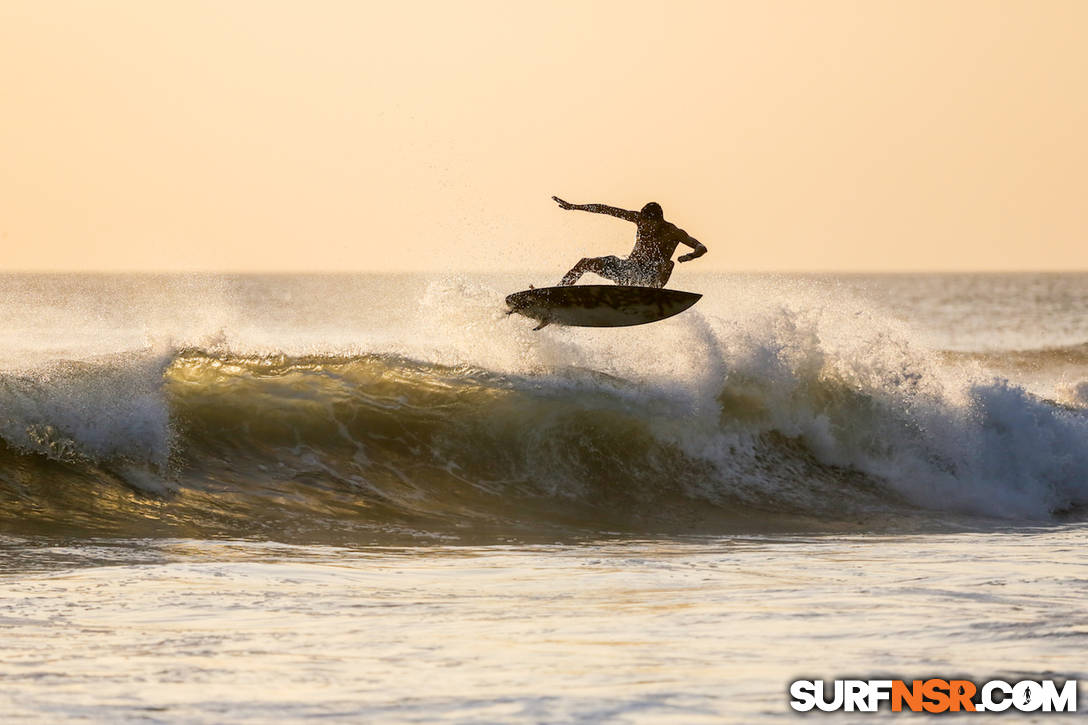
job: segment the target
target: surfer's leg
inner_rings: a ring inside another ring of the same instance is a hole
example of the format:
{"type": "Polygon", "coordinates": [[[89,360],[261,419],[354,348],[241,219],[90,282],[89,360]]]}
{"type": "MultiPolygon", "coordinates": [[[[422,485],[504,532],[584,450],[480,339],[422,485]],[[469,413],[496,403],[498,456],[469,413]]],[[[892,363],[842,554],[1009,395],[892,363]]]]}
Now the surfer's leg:
{"type": "Polygon", "coordinates": [[[627,275],[627,271],[623,268],[625,261],[613,256],[593,258],[582,258],[560,281],[559,286],[569,286],[575,284],[585,272],[591,272],[620,284],[627,275]]]}
{"type": "Polygon", "coordinates": [[[570,269],[564,276],[559,283],[559,286],[569,286],[574,285],[586,270],[584,265],[589,261],[588,258],[583,258],[570,269]]]}
{"type": "Polygon", "coordinates": [[[663,288],[668,281],[675,266],[675,262],[669,261],[657,267],[656,274],[650,285],[651,286],[659,288],[663,288]]]}
{"type": "Polygon", "coordinates": [[[629,260],[610,255],[606,257],[597,258],[599,265],[591,271],[617,284],[629,284],[630,277],[632,273],[632,265],[629,260]]]}
{"type": "Polygon", "coordinates": [[[667,260],[656,263],[645,263],[639,264],[623,259],[627,264],[627,272],[620,284],[624,284],[654,288],[663,288],[671,275],[675,264],[667,260]]]}

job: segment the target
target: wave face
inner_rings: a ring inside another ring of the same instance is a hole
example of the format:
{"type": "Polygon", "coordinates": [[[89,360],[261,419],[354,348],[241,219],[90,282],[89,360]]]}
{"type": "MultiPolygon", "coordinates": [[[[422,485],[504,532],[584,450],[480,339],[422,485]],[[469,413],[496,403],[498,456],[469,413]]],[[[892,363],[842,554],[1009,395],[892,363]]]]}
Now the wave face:
{"type": "Polygon", "coordinates": [[[1037,522],[1082,515],[1088,500],[1088,416],[1081,406],[1050,402],[1002,379],[974,375],[910,344],[892,325],[863,320],[833,304],[818,313],[786,305],[740,310],[730,319],[694,313],[602,342],[584,331],[529,332],[525,321],[502,316],[500,289],[448,282],[431,286],[421,301],[431,328],[412,331],[415,348],[304,352],[240,352],[224,335],[203,346],[148,349],[0,372],[0,525],[5,530],[162,536],[213,536],[370,541],[491,537],[542,538],[600,532],[699,533],[802,530],[891,529],[982,518],[1037,522]]]}

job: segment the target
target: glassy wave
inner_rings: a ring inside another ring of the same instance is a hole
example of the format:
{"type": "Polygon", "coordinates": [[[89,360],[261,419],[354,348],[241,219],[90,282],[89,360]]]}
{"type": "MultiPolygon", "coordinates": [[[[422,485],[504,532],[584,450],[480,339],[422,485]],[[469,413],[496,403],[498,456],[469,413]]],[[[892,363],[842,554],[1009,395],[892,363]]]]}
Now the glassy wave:
{"type": "Polygon", "coordinates": [[[952,393],[905,357],[899,367],[833,363],[817,341],[801,337],[744,347],[730,342],[729,365],[706,371],[698,383],[640,380],[573,366],[501,372],[471,365],[450,365],[393,354],[239,355],[219,349],[188,348],[161,354],[142,352],[50,365],[0,376],[0,522],[5,530],[140,535],[305,538],[367,537],[378,541],[398,538],[545,537],[581,532],[708,533],[890,527],[986,517],[1040,522],[1082,514],[1088,499],[1088,418],[1083,410],[1042,400],[1002,380],[971,384],[952,393]]]}

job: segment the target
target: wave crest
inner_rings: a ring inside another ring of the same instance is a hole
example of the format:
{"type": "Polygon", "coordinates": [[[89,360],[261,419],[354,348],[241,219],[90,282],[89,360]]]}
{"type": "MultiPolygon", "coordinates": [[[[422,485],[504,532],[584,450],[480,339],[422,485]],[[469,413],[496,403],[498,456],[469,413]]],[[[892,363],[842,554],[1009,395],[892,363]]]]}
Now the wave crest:
{"type": "Polygon", "coordinates": [[[668,360],[640,377],[567,365],[499,372],[470,364],[443,365],[391,354],[244,355],[198,348],[55,365],[31,373],[0,377],[2,521],[129,530],[135,524],[218,533],[280,535],[289,530],[410,531],[427,535],[460,535],[466,531],[537,532],[626,529],[696,532],[805,526],[882,525],[905,516],[923,520],[935,512],[1041,520],[1088,504],[1088,420],[1082,412],[1045,402],[1004,381],[971,381],[961,386],[936,373],[928,357],[884,333],[832,349],[813,320],[779,309],[757,325],[737,330],[692,315],[684,328],[682,374],[667,375],[668,360]]]}

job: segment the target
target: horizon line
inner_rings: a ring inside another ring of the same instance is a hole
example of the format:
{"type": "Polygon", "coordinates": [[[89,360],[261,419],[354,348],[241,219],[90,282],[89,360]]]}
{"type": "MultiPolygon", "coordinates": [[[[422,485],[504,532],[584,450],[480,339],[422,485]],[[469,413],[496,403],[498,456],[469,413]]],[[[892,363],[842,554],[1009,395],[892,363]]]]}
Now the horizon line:
{"type": "MultiPolygon", "coordinates": [[[[505,270],[460,268],[445,270],[398,269],[384,270],[307,269],[299,270],[275,269],[156,269],[152,268],[130,269],[64,269],[23,268],[19,269],[0,269],[0,275],[187,275],[245,275],[252,276],[321,275],[333,276],[358,275],[410,275],[472,274],[476,275],[525,274],[556,275],[555,269],[526,268],[505,270]]],[[[1016,274],[1079,274],[1088,273],[1088,268],[1057,269],[1053,268],[936,269],[914,268],[896,270],[882,269],[838,269],[741,268],[729,270],[685,270],[685,274],[708,275],[712,274],[735,275],[755,274],[778,275],[947,275],[966,274],[989,275],[1016,274]]]]}

